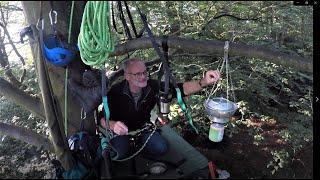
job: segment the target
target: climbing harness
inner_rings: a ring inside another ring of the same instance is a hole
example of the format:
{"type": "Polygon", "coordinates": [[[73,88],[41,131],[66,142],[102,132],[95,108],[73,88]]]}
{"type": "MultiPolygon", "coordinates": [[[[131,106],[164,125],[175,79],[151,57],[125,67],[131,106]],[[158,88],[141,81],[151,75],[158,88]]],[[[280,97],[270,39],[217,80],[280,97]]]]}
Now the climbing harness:
{"type": "MultiPolygon", "coordinates": [[[[109,2],[92,2],[88,1],[86,5],[83,16],[80,32],[78,39],[80,51],[81,58],[84,63],[91,66],[96,65],[103,64],[106,60],[110,53],[114,51],[114,45],[111,33],[109,18],[109,10],[110,12],[109,2]]],[[[112,131],[110,130],[109,125],[110,112],[109,112],[107,96],[107,83],[105,75],[106,74],[104,69],[102,69],[102,98],[106,123],[106,129],[102,131],[105,136],[101,140],[101,146],[107,155],[111,147],[110,148],[109,140],[115,137],[112,131]]],[[[143,149],[144,145],[141,149],[131,156],[127,158],[120,160],[115,159],[118,157],[113,157],[112,160],[119,161],[124,161],[130,159],[139,153],[143,149]]],[[[121,3],[117,5],[119,9],[122,13],[121,3]]],[[[127,26],[126,32],[129,37],[131,37],[127,26]]],[[[148,142],[153,133],[149,137],[145,144],[148,142]]],[[[123,21],[122,21],[125,25],[127,24],[123,21]]],[[[130,13],[128,10],[127,8],[127,12],[130,13]]],[[[127,6],[125,2],[126,8],[127,6]]],[[[124,16],[121,17],[124,18],[124,16]]]]}
{"type": "Polygon", "coordinates": [[[174,78],[170,72],[170,69],[168,64],[164,56],[161,52],[150,29],[148,26],[147,21],[146,15],[141,12],[139,8],[137,8],[145,28],[149,36],[150,41],[151,41],[154,48],[163,63],[164,68],[169,75],[166,75],[166,77],[170,76],[169,77],[175,89],[176,90],[178,103],[180,106],[185,115],[188,119],[189,123],[191,126],[196,132],[198,135],[198,131],[197,129],[193,124],[192,117],[189,110],[188,109],[184,102],[182,97],[181,92],[176,83],[174,78]]]}
{"type": "MultiPolygon", "coordinates": [[[[141,129],[139,129],[135,131],[128,132],[128,135],[134,137],[134,136],[138,136],[140,134],[144,131],[149,130],[152,128],[152,131],[146,140],[143,144],[136,152],[131,155],[127,157],[122,159],[118,159],[118,156],[115,149],[114,150],[110,142],[104,140],[101,144],[103,149],[109,148],[110,150],[113,149],[113,151],[111,159],[114,161],[116,161],[121,162],[126,161],[133,158],[139,154],[144,148],[152,136],[156,131],[157,127],[156,125],[147,124],[141,129]]],[[[103,132],[101,127],[99,127],[100,131],[103,132]]],[[[114,138],[118,135],[116,135],[114,133],[113,138],[114,138]]],[[[102,133],[106,136],[108,136],[108,134],[106,134],[102,133]]]]}
{"type": "Polygon", "coordinates": [[[43,53],[46,59],[51,63],[57,66],[64,67],[70,63],[70,62],[76,58],[78,51],[78,49],[76,45],[70,44],[65,42],[61,40],[56,30],[55,26],[57,22],[57,13],[54,9],[53,11],[52,1],[50,1],[51,10],[50,10],[49,14],[50,24],[52,29],[52,33],[44,37],[43,42],[43,53]]]}

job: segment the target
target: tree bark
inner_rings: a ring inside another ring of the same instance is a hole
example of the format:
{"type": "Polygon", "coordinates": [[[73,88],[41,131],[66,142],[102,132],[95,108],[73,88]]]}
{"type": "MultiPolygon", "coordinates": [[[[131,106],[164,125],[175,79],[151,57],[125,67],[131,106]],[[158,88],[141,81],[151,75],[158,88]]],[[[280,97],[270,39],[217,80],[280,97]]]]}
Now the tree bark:
{"type": "MultiPolygon", "coordinates": [[[[300,71],[313,72],[313,61],[310,59],[306,59],[301,57],[297,55],[292,55],[278,51],[265,48],[261,46],[254,46],[250,45],[233,43],[229,42],[229,56],[241,56],[249,58],[258,58],[288,67],[291,67],[300,71]]],[[[169,48],[175,49],[179,52],[188,52],[189,54],[196,53],[205,53],[211,55],[217,56],[218,55],[223,56],[224,50],[224,42],[220,41],[208,40],[197,40],[189,39],[178,37],[168,37],[168,40],[167,40],[169,48]]],[[[123,44],[117,45],[114,52],[109,55],[111,56],[116,56],[123,55],[129,52],[141,49],[145,49],[152,48],[152,44],[149,38],[141,38],[135,39],[123,44]]],[[[156,38],[157,44],[161,46],[162,38],[156,38]]]]}

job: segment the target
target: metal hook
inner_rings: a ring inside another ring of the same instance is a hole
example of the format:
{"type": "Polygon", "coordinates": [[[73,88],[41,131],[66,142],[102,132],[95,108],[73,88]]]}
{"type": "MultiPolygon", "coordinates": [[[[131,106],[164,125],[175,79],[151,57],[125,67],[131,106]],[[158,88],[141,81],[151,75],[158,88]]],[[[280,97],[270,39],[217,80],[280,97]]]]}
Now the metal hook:
{"type": "Polygon", "coordinates": [[[41,17],[41,19],[39,18],[37,23],[36,26],[36,27],[38,30],[43,30],[44,26],[44,21],[41,17]],[[41,28],[42,29],[39,28],[39,24],[41,20],[41,28]]]}
{"type": "Polygon", "coordinates": [[[57,22],[57,12],[56,11],[51,9],[49,13],[49,17],[51,25],[53,25],[53,23],[56,24],[57,22]],[[55,17],[54,18],[54,22],[52,22],[52,13],[54,13],[55,17]]]}
{"type": "Polygon", "coordinates": [[[86,118],[86,112],[84,111],[84,108],[81,108],[81,119],[85,119],[86,118]],[[84,117],[83,117],[83,114],[84,114],[84,117]],[[83,113],[84,112],[84,113],[83,113]]]}
{"type": "Polygon", "coordinates": [[[97,120],[97,113],[95,109],[94,114],[94,118],[96,125],[98,121],[97,120]]]}

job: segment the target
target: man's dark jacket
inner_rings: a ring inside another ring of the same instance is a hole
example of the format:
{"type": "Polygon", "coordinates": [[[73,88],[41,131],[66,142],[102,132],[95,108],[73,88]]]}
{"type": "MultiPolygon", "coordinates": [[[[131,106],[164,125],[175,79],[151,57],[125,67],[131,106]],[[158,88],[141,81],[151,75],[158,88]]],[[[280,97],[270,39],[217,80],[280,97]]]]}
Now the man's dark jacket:
{"type": "MultiPolygon", "coordinates": [[[[110,90],[107,95],[108,100],[108,104],[110,112],[110,120],[123,122],[128,128],[128,131],[131,131],[142,128],[145,123],[150,121],[150,112],[158,102],[159,86],[158,81],[149,79],[146,87],[142,88],[142,94],[138,101],[137,108],[136,110],[134,99],[130,91],[128,81],[124,80],[112,86],[110,90]]],[[[170,91],[174,99],[176,96],[176,92],[173,86],[170,84],[170,91]]],[[[183,89],[183,83],[177,83],[180,90],[182,96],[185,96],[183,89]]]]}

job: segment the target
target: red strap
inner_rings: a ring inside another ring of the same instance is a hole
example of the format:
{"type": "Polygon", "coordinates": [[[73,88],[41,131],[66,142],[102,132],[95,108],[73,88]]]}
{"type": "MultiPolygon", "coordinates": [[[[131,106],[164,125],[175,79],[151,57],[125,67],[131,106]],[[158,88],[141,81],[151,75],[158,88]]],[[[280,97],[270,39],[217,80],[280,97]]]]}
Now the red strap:
{"type": "Polygon", "coordinates": [[[216,168],[215,164],[211,161],[209,161],[208,164],[211,177],[211,179],[216,179],[215,172],[216,172],[216,168]]]}

